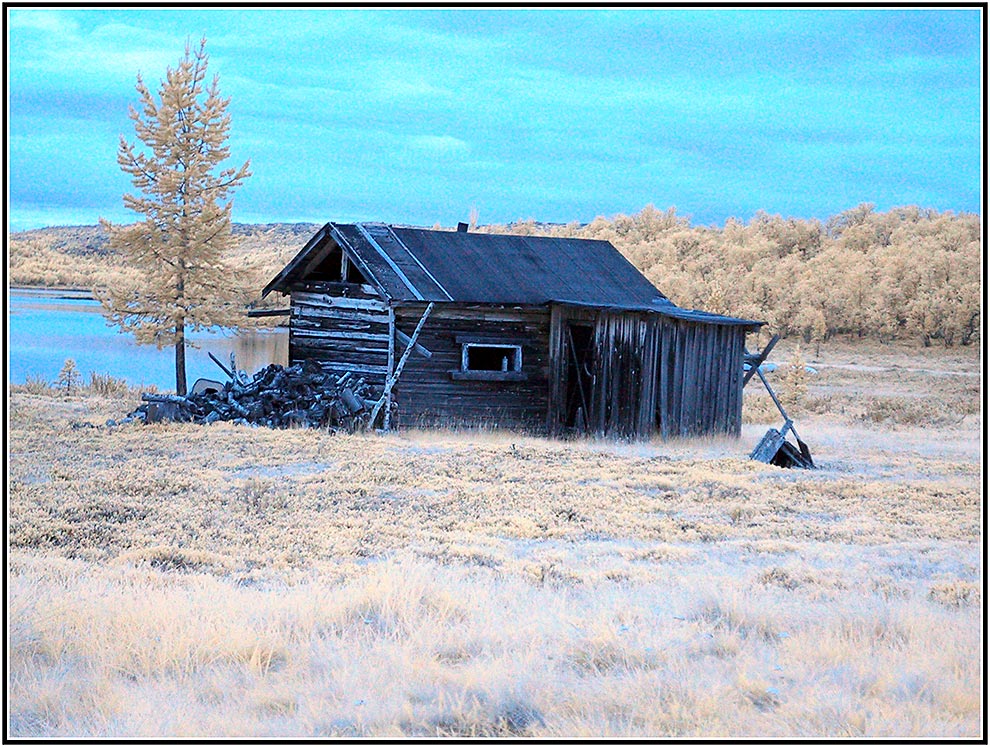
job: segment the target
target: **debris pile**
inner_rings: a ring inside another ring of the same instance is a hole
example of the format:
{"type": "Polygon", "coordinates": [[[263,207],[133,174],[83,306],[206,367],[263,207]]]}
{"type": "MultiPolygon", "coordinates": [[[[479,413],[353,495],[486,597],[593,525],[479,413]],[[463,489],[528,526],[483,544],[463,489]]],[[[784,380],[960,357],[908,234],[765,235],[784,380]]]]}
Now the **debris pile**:
{"type": "Polygon", "coordinates": [[[352,431],[369,426],[372,412],[378,399],[364,379],[349,373],[340,374],[327,372],[317,363],[310,360],[287,367],[272,363],[250,377],[243,371],[237,370],[232,356],[230,370],[210,355],[228,375],[229,381],[223,383],[200,379],[187,396],[152,393],[142,393],[143,404],[122,421],[140,420],[145,423],[164,421],[178,421],[205,424],[221,421],[268,426],[274,428],[301,427],[319,427],[352,431]]]}

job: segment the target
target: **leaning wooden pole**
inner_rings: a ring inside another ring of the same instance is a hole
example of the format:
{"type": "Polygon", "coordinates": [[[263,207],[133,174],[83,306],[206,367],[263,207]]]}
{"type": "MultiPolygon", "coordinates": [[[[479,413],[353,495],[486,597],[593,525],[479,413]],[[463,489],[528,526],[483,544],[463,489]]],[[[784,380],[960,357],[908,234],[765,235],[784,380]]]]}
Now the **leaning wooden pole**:
{"type": "Polygon", "coordinates": [[[408,358],[416,344],[417,339],[426,321],[433,309],[435,304],[431,301],[427,306],[412,335],[394,371],[386,382],[382,396],[375,405],[372,411],[369,424],[373,427],[379,412],[388,399],[390,403],[392,389],[397,381],[408,358]]]}
{"type": "MultiPolygon", "coordinates": [[[[388,340],[388,354],[387,365],[386,384],[392,375],[395,363],[395,311],[393,306],[389,303],[388,314],[388,327],[389,331],[388,340]]],[[[383,429],[389,432],[391,424],[391,389],[386,392],[385,411],[383,421],[383,429]]]]}

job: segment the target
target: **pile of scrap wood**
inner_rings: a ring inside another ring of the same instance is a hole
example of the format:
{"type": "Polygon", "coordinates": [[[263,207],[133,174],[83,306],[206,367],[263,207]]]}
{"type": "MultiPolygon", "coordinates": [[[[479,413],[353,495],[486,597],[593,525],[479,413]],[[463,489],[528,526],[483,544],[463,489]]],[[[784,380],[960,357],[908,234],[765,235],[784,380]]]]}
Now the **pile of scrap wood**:
{"type": "Polygon", "coordinates": [[[207,424],[219,421],[260,425],[276,428],[297,427],[319,427],[351,430],[368,427],[378,398],[364,380],[350,373],[328,373],[318,363],[308,361],[287,367],[271,364],[250,377],[243,371],[237,370],[232,357],[230,370],[214,359],[228,375],[229,380],[223,384],[200,379],[187,396],[152,393],[142,393],[143,404],[122,421],[139,420],[148,423],[169,420],[207,424]]]}

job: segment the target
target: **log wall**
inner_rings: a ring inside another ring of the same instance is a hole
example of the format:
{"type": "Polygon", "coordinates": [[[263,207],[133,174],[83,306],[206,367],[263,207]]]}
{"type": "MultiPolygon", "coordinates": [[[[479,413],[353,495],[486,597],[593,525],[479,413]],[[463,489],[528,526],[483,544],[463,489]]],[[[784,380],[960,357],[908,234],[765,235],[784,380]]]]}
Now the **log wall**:
{"type": "Polygon", "coordinates": [[[382,301],[356,291],[353,298],[306,290],[291,291],[291,310],[289,330],[289,365],[309,359],[317,360],[327,370],[340,373],[351,372],[365,377],[368,382],[378,387],[384,387],[389,361],[390,320],[388,306],[382,301]]]}
{"type": "MultiPolygon", "coordinates": [[[[698,322],[646,312],[566,306],[498,306],[445,303],[434,306],[392,391],[399,426],[476,425],[511,428],[562,435],[577,430],[567,421],[568,396],[574,398],[574,382],[570,382],[567,324],[582,324],[592,328],[589,379],[582,384],[587,388],[584,433],[646,439],[656,434],[664,438],[720,434],[739,435],[741,428],[743,360],[746,328],[739,325],[698,322]],[[521,370],[510,374],[462,372],[463,345],[468,342],[521,346],[521,370]]],[[[423,303],[388,304],[365,285],[311,284],[292,289],[289,344],[289,365],[313,358],[331,372],[358,374],[380,391],[397,364],[427,305],[423,303]]]]}
{"type": "MultiPolygon", "coordinates": [[[[545,433],[548,393],[549,358],[548,347],[550,313],[546,307],[503,307],[450,304],[437,304],[420,332],[417,343],[432,355],[428,358],[414,351],[407,360],[394,391],[400,426],[473,425],[513,428],[545,433]],[[521,370],[501,380],[497,371],[487,381],[482,373],[474,379],[461,373],[462,346],[467,342],[521,346],[522,353],[521,370]]],[[[425,308],[425,304],[405,304],[395,307],[396,328],[407,336],[412,334],[425,308]]],[[[396,358],[407,348],[405,342],[396,339],[396,358]]]]}

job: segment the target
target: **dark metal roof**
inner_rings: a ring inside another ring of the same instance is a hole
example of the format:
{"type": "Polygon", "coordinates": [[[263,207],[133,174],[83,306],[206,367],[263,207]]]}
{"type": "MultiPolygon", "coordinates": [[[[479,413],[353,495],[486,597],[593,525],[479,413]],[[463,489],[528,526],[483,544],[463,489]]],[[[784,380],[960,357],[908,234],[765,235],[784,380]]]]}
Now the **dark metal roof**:
{"type": "MultiPolygon", "coordinates": [[[[667,300],[645,277],[607,241],[460,232],[431,231],[411,228],[395,228],[394,233],[405,247],[429,268],[451,300],[493,303],[541,304],[563,298],[572,298],[587,304],[653,303],[667,300]]],[[[446,300],[442,295],[429,300],[446,300]]]]}
{"type": "Polygon", "coordinates": [[[421,301],[537,305],[555,302],[577,305],[660,312],[672,316],[701,322],[760,324],[752,321],[680,309],[665,297],[609,242],[601,240],[443,231],[371,223],[343,224],[327,223],[303,249],[263,290],[263,297],[273,290],[286,291],[293,283],[302,281],[334,245],[339,245],[374,286],[389,300],[400,302],[421,301]]]}

